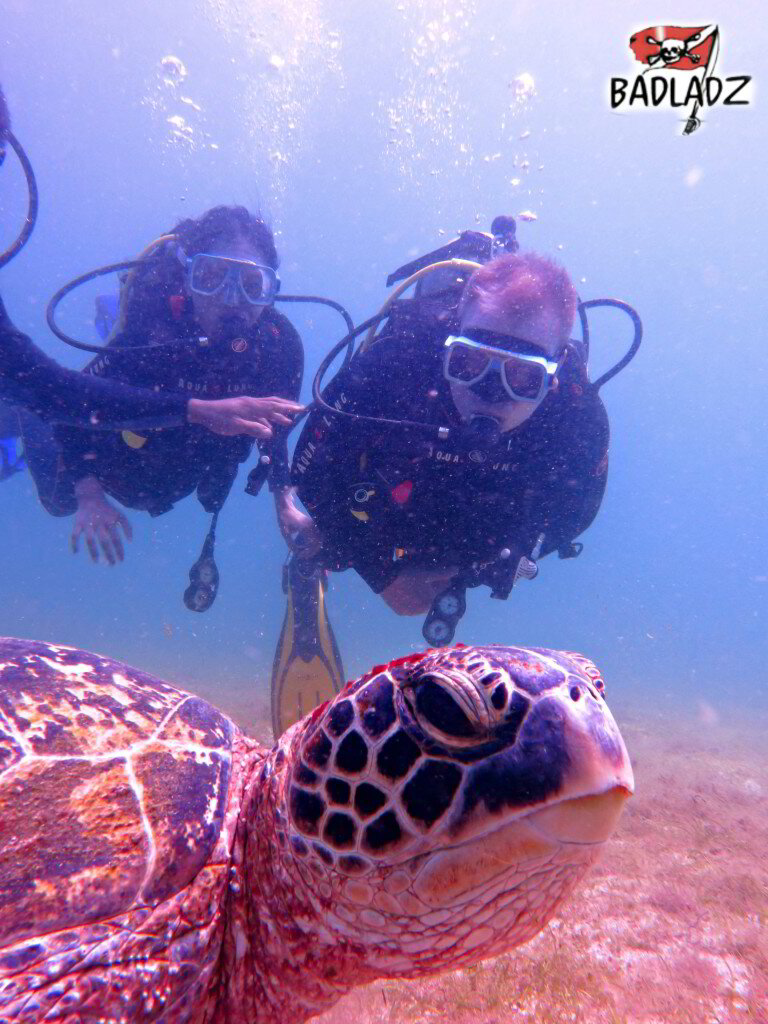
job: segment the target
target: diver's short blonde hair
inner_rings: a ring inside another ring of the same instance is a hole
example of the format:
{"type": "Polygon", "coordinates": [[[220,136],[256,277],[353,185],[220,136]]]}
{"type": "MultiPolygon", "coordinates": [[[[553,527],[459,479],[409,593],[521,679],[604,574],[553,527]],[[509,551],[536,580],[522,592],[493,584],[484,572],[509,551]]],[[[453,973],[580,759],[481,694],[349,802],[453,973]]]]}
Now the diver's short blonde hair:
{"type": "Polygon", "coordinates": [[[557,315],[561,339],[566,340],[570,335],[579,300],[575,289],[565,268],[549,258],[532,253],[504,254],[476,270],[465,285],[458,311],[462,317],[469,307],[483,311],[498,311],[512,315],[524,315],[546,307],[557,315]]]}

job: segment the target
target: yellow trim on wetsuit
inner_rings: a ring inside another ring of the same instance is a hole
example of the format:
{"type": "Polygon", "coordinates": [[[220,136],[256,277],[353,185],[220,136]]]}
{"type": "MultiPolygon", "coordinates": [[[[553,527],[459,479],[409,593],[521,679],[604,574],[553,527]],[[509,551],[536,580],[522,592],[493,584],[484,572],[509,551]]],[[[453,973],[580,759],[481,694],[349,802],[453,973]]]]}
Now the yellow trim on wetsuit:
{"type": "Polygon", "coordinates": [[[147,437],[137,434],[130,430],[126,429],[121,432],[121,436],[125,444],[135,450],[141,449],[146,443],[148,439],[147,437]]]}

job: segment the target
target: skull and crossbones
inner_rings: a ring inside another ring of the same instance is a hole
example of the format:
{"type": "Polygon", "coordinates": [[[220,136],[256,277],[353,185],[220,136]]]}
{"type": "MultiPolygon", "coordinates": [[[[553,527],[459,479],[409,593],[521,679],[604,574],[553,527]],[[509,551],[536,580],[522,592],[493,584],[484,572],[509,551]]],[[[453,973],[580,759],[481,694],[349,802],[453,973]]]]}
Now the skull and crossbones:
{"type": "Polygon", "coordinates": [[[660,48],[657,54],[649,56],[647,61],[650,66],[654,66],[660,62],[667,66],[677,63],[685,57],[689,58],[694,64],[698,64],[701,59],[700,55],[691,53],[689,48],[693,44],[701,41],[701,33],[700,31],[685,39],[667,39],[659,40],[652,36],[646,36],[647,45],[654,45],[660,48]]]}

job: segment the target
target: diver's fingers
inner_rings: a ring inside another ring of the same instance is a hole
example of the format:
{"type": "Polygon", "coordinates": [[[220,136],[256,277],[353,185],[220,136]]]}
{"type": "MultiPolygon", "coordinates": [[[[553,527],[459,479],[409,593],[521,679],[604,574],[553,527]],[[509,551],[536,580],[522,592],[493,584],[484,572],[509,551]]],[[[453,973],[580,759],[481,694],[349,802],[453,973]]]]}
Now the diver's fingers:
{"type": "Polygon", "coordinates": [[[117,516],[116,523],[121,526],[127,540],[132,541],[132,528],[130,522],[124,514],[120,513],[117,516]]]}
{"type": "Polygon", "coordinates": [[[112,545],[107,525],[101,524],[97,527],[98,533],[98,539],[103,553],[107,561],[110,565],[114,565],[116,561],[116,557],[112,545]]]}
{"type": "Polygon", "coordinates": [[[270,421],[277,424],[283,424],[289,426],[293,424],[293,418],[284,415],[280,412],[276,411],[272,411],[269,415],[270,421]]]}
{"type": "Polygon", "coordinates": [[[113,548],[118,561],[123,562],[124,560],[124,548],[117,527],[117,523],[109,523],[107,528],[112,547],[113,548]]]}
{"type": "Polygon", "coordinates": [[[278,396],[269,396],[263,399],[257,399],[257,401],[267,403],[274,408],[289,412],[296,413],[304,410],[304,406],[294,401],[278,396]]]}
{"type": "Polygon", "coordinates": [[[235,432],[247,434],[256,438],[264,440],[272,437],[273,432],[268,422],[264,420],[249,420],[239,417],[234,420],[234,425],[237,429],[235,432]]]}
{"type": "Polygon", "coordinates": [[[98,547],[92,526],[85,527],[85,536],[86,542],[92,561],[97,563],[99,559],[99,554],[98,547]]]}

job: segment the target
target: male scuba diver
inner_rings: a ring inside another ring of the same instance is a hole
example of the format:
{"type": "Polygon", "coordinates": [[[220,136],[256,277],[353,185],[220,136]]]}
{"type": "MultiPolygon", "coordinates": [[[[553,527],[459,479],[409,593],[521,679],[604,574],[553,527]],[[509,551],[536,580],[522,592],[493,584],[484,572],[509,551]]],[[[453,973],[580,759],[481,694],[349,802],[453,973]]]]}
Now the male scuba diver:
{"type": "Polygon", "coordinates": [[[581,303],[566,271],[549,258],[517,251],[512,217],[494,220],[492,238],[468,231],[452,244],[394,273],[388,283],[420,276],[415,299],[389,301],[379,335],[369,336],[349,363],[323,391],[316,377],[316,407],[305,424],[294,452],[292,476],[298,495],[313,519],[315,530],[306,534],[306,551],[316,548],[315,561],[329,570],[354,569],[399,615],[427,614],[422,633],[431,645],[449,643],[464,610],[466,587],[488,584],[494,597],[507,598],[515,581],[536,575],[536,559],[553,551],[568,559],[582,550],[575,540],[593,521],[605,492],[610,427],[598,389],[631,359],[640,343],[641,325],[634,310],[615,299],[581,303]],[[600,304],[616,306],[629,314],[636,328],[632,347],[617,365],[593,384],[587,376],[588,334],[586,307],[600,304]],[[584,338],[571,339],[577,312],[584,338]],[[455,256],[473,255],[473,267],[455,256]]]}

